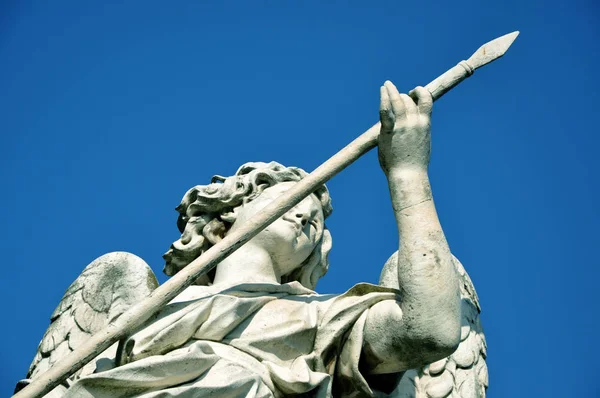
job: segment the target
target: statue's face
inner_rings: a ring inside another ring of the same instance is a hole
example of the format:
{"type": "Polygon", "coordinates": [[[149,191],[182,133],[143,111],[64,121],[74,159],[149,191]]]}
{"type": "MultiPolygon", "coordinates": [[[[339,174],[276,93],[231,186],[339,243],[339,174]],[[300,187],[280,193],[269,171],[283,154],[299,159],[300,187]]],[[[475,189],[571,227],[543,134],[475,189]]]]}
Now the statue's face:
{"type": "MultiPolygon", "coordinates": [[[[324,228],[324,218],[321,205],[316,195],[312,194],[266,228],[250,241],[267,250],[274,262],[280,276],[288,274],[302,264],[309,256],[315,248],[324,228]]],[[[236,209],[237,218],[230,230],[235,230],[237,226],[241,225],[291,187],[297,183],[294,182],[284,182],[265,189],[258,198],[236,209]]]]}

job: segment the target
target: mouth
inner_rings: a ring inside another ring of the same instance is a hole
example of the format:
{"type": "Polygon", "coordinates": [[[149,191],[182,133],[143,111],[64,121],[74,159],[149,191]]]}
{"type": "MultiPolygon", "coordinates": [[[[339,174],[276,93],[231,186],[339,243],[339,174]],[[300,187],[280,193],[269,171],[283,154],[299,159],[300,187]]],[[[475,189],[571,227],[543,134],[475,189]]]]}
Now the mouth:
{"type": "Polygon", "coordinates": [[[302,225],[294,221],[287,219],[283,219],[292,225],[296,232],[298,236],[302,233],[303,230],[302,225]]]}

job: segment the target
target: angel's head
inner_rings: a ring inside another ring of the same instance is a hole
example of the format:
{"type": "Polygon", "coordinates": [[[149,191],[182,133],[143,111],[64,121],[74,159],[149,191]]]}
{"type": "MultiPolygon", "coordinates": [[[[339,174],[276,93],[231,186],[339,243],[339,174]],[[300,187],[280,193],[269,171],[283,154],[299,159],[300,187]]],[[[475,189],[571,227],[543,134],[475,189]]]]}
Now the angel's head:
{"type": "MultiPolygon", "coordinates": [[[[172,276],[199,256],[231,231],[237,228],[281,194],[307,175],[303,170],[295,167],[287,168],[275,162],[267,163],[258,162],[243,164],[232,177],[215,176],[209,185],[192,187],[184,196],[177,210],[180,214],[177,225],[182,235],[163,256],[166,261],[164,271],[167,275],[172,276]]],[[[331,236],[324,223],[324,219],[331,214],[332,209],[328,189],[322,186],[252,239],[269,252],[277,267],[283,283],[296,280],[309,289],[314,289],[318,279],[326,273],[328,266],[328,254],[331,247],[331,236]]],[[[196,284],[211,284],[214,277],[214,271],[196,281],[196,284]]]]}

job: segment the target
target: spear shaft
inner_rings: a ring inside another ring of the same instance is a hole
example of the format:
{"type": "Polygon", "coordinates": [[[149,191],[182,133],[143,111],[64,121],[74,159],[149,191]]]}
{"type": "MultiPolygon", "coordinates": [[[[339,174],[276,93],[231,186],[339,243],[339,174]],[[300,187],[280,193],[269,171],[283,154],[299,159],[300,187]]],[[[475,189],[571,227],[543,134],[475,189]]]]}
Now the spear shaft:
{"type": "MultiPolygon", "coordinates": [[[[238,229],[227,236],[189,264],[170,279],[151,293],[145,300],[129,309],[104,329],[94,335],[44,373],[40,374],[25,388],[13,396],[13,398],[40,397],[47,393],[91,360],[151,317],[189,286],[199,277],[209,272],[229,255],[301,201],[334,176],[377,145],[380,127],[377,123],[272,202],[238,229]]],[[[461,62],[434,80],[426,86],[435,101],[472,74],[474,70],[501,57],[514,41],[519,32],[514,32],[488,42],[481,47],[467,60],[461,62]]]]}

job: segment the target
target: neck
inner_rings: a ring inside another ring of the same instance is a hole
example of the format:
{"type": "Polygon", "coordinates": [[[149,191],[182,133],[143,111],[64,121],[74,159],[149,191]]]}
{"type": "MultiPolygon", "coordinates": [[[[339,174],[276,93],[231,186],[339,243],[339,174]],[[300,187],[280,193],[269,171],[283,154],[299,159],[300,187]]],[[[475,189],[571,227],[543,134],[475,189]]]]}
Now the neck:
{"type": "Polygon", "coordinates": [[[248,242],[224,260],[217,266],[213,284],[226,284],[231,285],[245,283],[280,283],[280,277],[276,273],[273,261],[267,251],[260,247],[248,242]]]}

